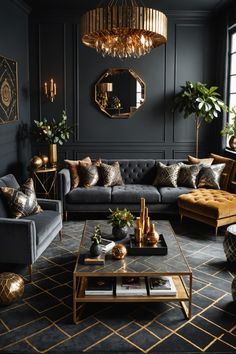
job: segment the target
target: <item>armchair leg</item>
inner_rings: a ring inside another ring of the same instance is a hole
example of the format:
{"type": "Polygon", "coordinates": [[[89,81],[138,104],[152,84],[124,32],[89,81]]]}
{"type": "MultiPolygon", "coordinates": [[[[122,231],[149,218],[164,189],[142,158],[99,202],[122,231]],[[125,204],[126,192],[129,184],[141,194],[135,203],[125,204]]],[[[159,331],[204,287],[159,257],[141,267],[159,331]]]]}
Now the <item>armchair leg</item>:
{"type": "Polygon", "coordinates": [[[29,281],[31,284],[32,280],[32,265],[31,263],[28,267],[29,275],[29,281]]]}
{"type": "Polygon", "coordinates": [[[215,236],[217,236],[218,232],[218,227],[215,227],[215,236]]]}
{"type": "Polygon", "coordinates": [[[67,221],[68,219],[68,212],[66,210],[64,213],[64,220],[67,221]]]}
{"type": "Polygon", "coordinates": [[[63,233],[61,229],[59,232],[59,237],[61,242],[62,240],[63,233]]]}
{"type": "Polygon", "coordinates": [[[183,220],[183,214],[180,214],[180,221],[182,224],[183,220]]]}

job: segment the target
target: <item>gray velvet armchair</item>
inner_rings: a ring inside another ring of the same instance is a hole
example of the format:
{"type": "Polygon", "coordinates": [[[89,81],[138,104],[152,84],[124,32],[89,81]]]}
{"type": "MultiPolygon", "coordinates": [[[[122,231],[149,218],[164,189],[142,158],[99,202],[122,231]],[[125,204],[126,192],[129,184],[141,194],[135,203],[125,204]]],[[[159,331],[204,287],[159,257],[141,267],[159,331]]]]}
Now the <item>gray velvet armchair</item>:
{"type": "MultiPolygon", "coordinates": [[[[32,279],[32,265],[50,244],[54,238],[58,235],[61,237],[62,223],[62,213],[61,202],[57,200],[42,199],[38,199],[39,204],[43,210],[43,212],[38,214],[32,215],[18,219],[8,217],[8,213],[6,204],[0,195],[0,263],[6,263],[25,264],[29,266],[30,282],[32,279]]],[[[9,174],[0,178],[0,187],[6,186],[18,189],[19,185],[13,174],[9,174]]]]}

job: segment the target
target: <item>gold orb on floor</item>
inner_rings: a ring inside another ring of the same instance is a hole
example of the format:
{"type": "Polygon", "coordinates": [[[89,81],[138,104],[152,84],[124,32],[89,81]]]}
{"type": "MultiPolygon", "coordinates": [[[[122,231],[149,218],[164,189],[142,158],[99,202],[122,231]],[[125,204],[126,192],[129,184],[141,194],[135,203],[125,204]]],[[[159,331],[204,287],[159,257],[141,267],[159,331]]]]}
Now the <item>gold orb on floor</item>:
{"type": "Polygon", "coordinates": [[[23,295],[24,291],[24,280],[18,275],[14,273],[6,272],[0,274],[0,305],[8,305],[17,300],[23,295]]]}

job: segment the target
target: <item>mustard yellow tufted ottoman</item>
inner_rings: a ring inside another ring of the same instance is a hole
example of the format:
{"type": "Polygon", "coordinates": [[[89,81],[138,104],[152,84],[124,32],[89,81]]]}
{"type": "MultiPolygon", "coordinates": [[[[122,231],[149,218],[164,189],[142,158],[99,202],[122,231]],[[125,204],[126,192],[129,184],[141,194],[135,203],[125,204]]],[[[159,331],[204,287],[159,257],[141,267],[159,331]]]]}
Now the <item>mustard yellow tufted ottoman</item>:
{"type": "Polygon", "coordinates": [[[187,194],[181,195],[178,198],[179,212],[182,220],[183,216],[202,222],[215,227],[215,233],[217,236],[218,227],[236,222],[236,195],[223,190],[207,189],[201,188],[193,191],[187,194]]]}

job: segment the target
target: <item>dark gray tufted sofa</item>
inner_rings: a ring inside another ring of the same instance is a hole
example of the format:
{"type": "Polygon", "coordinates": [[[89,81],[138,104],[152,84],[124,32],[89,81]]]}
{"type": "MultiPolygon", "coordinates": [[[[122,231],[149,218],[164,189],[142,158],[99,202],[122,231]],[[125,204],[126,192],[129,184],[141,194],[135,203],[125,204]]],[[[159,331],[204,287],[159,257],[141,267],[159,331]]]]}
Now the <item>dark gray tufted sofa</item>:
{"type": "Polygon", "coordinates": [[[127,207],[133,212],[140,212],[140,198],[144,197],[150,212],[172,213],[177,211],[177,197],[182,194],[190,192],[192,188],[180,187],[175,188],[169,187],[156,187],[152,185],[156,174],[156,165],[159,160],[167,165],[179,162],[181,160],[173,160],[131,159],[128,160],[124,159],[119,160],[115,159],[113,160],[101,160],[105,163],[110,164],[115,161],[119,161],[120,165],[121,173],[124,182],[124,186],[104,187],[99,185],[88,188],[80,187],[71,190],[70,173],[68,169],[62,169],[59,173],[58,183],[59,197],[63,202],[63,206],[66,217],[68,212],[107,212],[109,208],[114,209],[118,207],[123,208],[127,207]]]}

